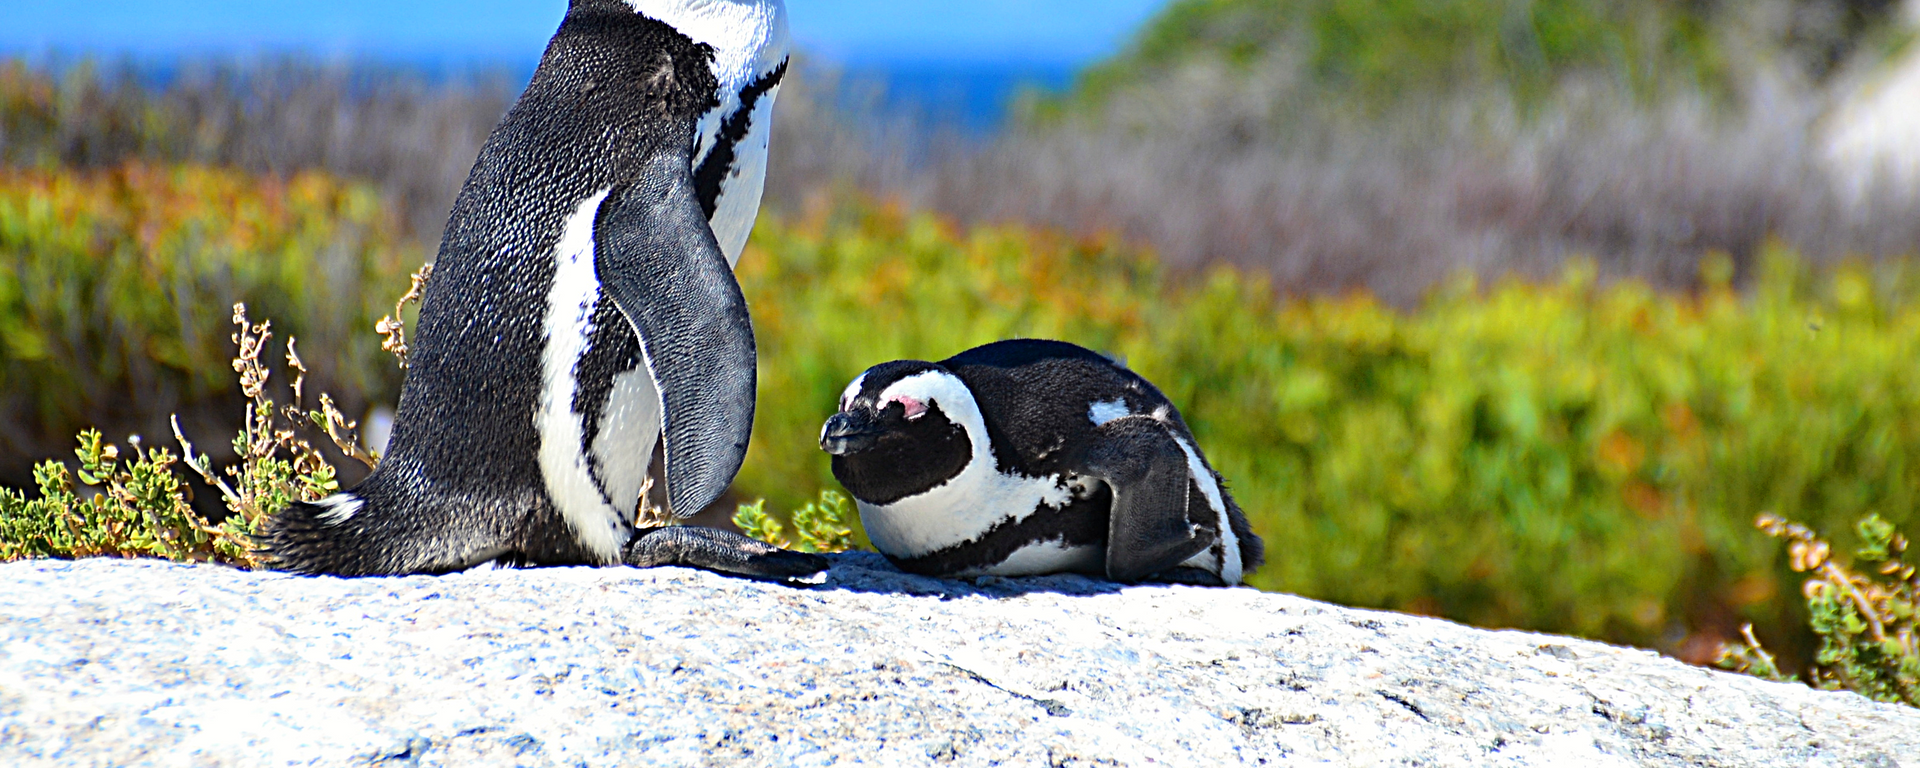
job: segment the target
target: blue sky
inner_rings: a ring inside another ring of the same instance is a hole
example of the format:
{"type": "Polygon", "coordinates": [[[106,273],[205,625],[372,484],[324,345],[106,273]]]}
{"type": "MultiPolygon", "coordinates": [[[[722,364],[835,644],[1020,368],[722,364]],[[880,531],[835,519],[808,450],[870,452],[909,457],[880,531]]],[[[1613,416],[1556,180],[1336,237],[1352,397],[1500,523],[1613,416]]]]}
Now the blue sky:
{"type": "MultiPolygon", "coordinates": [[[[399,58],[532,60],[564,11],[565,0],[281,0],[110,0],[85,4],[69,0],[0,0],[0,52],[160,56],[296,50],[325,57],[360,54],[399,58]]],[[[1167,0],[787,0],[795,36],[807,50],[848,63],[1028,63],[1049,66],[1084,64],[1118,49],[1131,31],[1167,0]]]]}

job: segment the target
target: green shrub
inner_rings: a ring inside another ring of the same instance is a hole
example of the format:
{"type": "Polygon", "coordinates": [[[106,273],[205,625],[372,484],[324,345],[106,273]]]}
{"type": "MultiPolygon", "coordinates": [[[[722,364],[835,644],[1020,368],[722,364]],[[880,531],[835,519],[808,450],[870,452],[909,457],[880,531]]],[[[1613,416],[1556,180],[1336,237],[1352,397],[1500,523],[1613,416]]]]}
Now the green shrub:
{"type": "Polygon", "coordinates": [[[56,172],[0,169],[0,394],[0,422],[15,423],[0,460],[20,461],[56,451],[60,441],[16,445],[17,434],[66,436],[88,426],[143,431],[164,430],[166,415],[232,406],[226,308],[243,301],[328,354],[313,361],[315,379],[355,408],[398,391],[399,374],[367,330],[387,309],[387,293],[422,256],[403,246],[395,224],[372,192],[310,172],[281,178],[205,168],[131,165],[104,171],[56,172]]]}
{"type": "Polygon", "coordinates": [[[804,222],[765,218],[739,268],[761,343],[761,385],[755,437],[738,486],[787,509],[834,485],[816,435],[844,385],[867,366],[898,358],[940,359],[978,344],[1015,335],[1060,338],[1120,355],[1173,399],[1267,542],[1271,560],[1252,584],[1350,604],[1410,610],[1484,625],[1535,628],[1679,650],[1690,633],[1711,651],[1745,620],[1792,647],[1804,621],[1779,597],[1793,578],[1766,537],[1746,524],[1757,508],[1832,527],[1876,510],[1897,524],[1912,520],[1920,484],[1920,305],[1906,272],[1847,267],[1817,279],[1779,249],[1770,250],[1750,295],[1733,292],[1726,259],[1712,260],[1699,293],[1669,296],[1632,281],[1598,286],[1590,268],[1576,267],[1553,285],[1456,283],[1408,314],[1366,297],[1282,300],[1257,278],[1221,269],[1185,282],[1160,273],[1150,258],[1104,241],[1078,241],[1006,227],[958,232],[931,217],[845,209],[804,222]]]}
{"type": "Polygon", "coordinates": [[[269,323],[249,324],[243,304],[234,306],[232,319],[238,330],[230,337],[236,348],[231,367],[248,402],[241,430],[232,443],[240,461],[217,474],[209,457],[197,453],[175,419],[173,429],[188,468],[221,493],[230,514],[215,526],[189,505],[190,490],[175,468],[181,461],[165,448],[144,448],[138,436],[129,437],[130,455],[123,461],[119,447],[105,442],[97,429],[80,433],[77,474],[58,461],[45,461],[34,469],[39,498],[0,486],[0,561],[39,557],[70,558],[100,556],[153,557],[192,562],[216,562],[258,568],[254,536],[260,522],[295,501],[313,501],[339,490],[335,468],[300,434],[320,429],[345,453],[373,465],[378,457],[358,445],[353,423],[344,419],[323,394],[319,411],[306,411],[302,399],[306,369],[289,339],[285,361],[292,376],[293,403],[280,409],[266,392],[272,369],[261,360],[272,336],[269,323]],[[75,488],[74,476],[90,490],[75,488]]]}
{"type": "Polygon", "coordinates": [[[855,533],[858,522],[858,514],[849,498],[834,490],[822,490],[816,499],[793,511],[789,517],[798,541],[786,537],[786,523],[765,510],[766,499],[757,500],[754,504],[741,504],[731,521],[747,535],[781,547],[804,552],[821,553],[842,552],[863,547],[855,533]]]}
{"type": "Polygon", "coordinates": [[[87,430],[78,437],[79,480],[101,492],[81,497],[71,470],[61,462],[45,461],[34,469],[39,498],[30,500],[22,492],[0,487],[0,561],[36,557],[146,556],[183,560],[210,560],[215,556],[215,543],[224,532],[199,519],[185,500],[184,484],[172,469],[177,460],[166,448],[144,449],[135,442],[125,463],[117,446],[105,444],[98,430],[87,430]]]}
{"type": "MultiPolygon", "coordinates": [[[[1790,541],[1789,554],[1793,571],[1811,574],[1801,586],[1820,646],[1806,677],[1822,689],[1853,690],[1876,700],[1920,707],[1920,579],[1916,579],[1916,568],[1901,559],[1908,542],[1890,523],[1872,514],[1854,526],[1861,542],[1851,565],[1842,565],[1832,559],[1832,545],[1810,529],[1767,514],[1759,519],[1758,527],[1772,536],[1790,541]]],[[[1776,680],[1788,680],[1749,629],[1743,632],[1745,642],[1728,646],[1719,661],[1719,666],[1776,680]]]]}
{"type": "Polygon", "coordinates": [[[1329,100],[1363,96],[1393,98],[1495,86],[1529,99],[1543,96],[1572,76],[1623,86],[1644,96],[1685,88],[1728,91],[1757,64],[1792,61],[1816,77],[1830,73],[1857,49],[1887,45],[1897,4],[1872,0],[1774,0],[1731,3],[1652,0],[1181,0],[1169,4],[1141,29],[1124,52],[1084,73],[1079,94],[1094,101],[1189,62],[1211,58],[1243,66],[1269,57],[1296,58],[1329,100]]]}
{"type": "Polygon", "coordinates": [[[1664,80],[1699,85],[1714,83],[1725,75],[1711,30],[1712,15],[1706,6],[1637,0],[1188,0],[1171,4],[1139,31],[1127,51],[1083,75],[1081,92],[1095,98],[1188,62],[1213,56],[1243,66],[1274,55],[1299,56],[1309,74],[1336,94],[1392,97],[1496,84],[1537,96],[1571,74],[1583,72],[1650,90],[1664,80]]]}

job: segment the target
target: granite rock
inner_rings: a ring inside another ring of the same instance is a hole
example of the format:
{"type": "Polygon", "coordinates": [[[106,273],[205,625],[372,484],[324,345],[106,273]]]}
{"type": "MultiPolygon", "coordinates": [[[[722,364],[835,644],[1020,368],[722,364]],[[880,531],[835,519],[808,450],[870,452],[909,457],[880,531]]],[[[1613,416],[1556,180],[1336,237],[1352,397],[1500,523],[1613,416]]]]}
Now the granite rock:
{"type": "Polygon", "coordinates": [[[802,589],[674,568],[491,569],[434,577],[330,579],[121,559],[0,564],[0,765],[827,765],[1019,765],[1840,766],[1920,768],[1920,710],[1688,666],[1650,653],[1550,635],[1476,629],[1434,619],[1352,609],[1245,589],[1116,585],[1074,576],[956,582],[901,575],[875,555],[838,555],[826,584],[802,589]]]}

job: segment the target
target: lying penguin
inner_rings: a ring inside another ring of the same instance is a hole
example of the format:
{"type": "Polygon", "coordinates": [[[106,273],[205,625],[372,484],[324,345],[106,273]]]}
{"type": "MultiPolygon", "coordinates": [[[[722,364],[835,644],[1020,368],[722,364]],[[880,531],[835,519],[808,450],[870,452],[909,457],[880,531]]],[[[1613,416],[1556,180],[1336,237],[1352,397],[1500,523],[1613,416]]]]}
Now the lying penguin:
{"type": "Polygon", "coordinates": [[[1025,575],[1078,571],[1124,582],[1153,581],[1234,586],[1264,561],[1264,548],[1172,405],[1150,382],[1095,352],[1059,341],[1009,339],[970,350],[941,362],[895,361],[871,367],[848,386],[820,438],[836,477],[855,497],[868,538],[892,563],[909,572],[934,576],[1025,575]]]}
{"type": "Polygon", "coordinates": [[[772,579],[824,570],[823,558],[780,550],[731,532],[691,527],[636,529],[635,513],[656,439],[663,439],[665,488],[672,513],[690,516],[723,494],[743,460],[753,419],[756,352],[744,299],[732,272],[755,218],[763,186],[772,105],[787,64],[788,28],[781,0],[573,0],[526,89],[485,143],[452,211],[423,302],[387,454],[359,486],[313,503],[296,503],[266,522],[261,541],[270,564],[297,572],[357,575],[452,571],[495,560],[513,564],[683,564],[772,579]]]}

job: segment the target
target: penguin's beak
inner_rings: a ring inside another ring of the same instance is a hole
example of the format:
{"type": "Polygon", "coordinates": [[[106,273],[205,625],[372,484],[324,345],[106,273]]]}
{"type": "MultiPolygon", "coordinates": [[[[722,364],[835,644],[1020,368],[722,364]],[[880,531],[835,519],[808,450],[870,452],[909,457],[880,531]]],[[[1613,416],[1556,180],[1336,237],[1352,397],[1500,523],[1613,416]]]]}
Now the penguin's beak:
{"type": "Polygon", "coordinates": [[[882,428],[872,416],[863,411],[840,412],[828,419],[822,431],[821,448],[833,456],[844,456],[866,450],[877,444],[882,428]]]}

